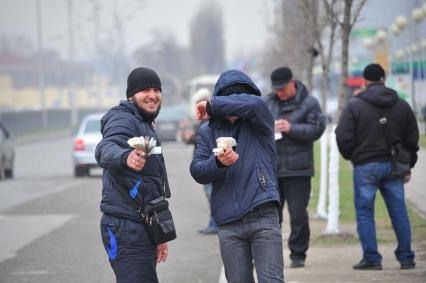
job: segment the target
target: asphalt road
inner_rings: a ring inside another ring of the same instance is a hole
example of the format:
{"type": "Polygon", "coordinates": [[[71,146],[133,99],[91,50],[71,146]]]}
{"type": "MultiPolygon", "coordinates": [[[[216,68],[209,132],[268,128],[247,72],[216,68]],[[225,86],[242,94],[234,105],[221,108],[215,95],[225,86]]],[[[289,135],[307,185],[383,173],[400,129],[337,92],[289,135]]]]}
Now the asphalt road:
{"type": "MultiPolygon", "coordinates": [[[[16,146],[16,160],[15,179],[0,182],[0,283],[11,283],[32,282],[36,283],[99,282],[115,282],[115,278],[109,264],[106,253],[101,243],[99,231],[101,184],[100,175],[76,179],[72,175],[71,152],[72,142],[70,138],[61,138],[24,144],[16,146]]],[[[163,147],[172,192],[171,207],[177,227],[178,239],[170,243],[168,261],[158,266],[160,282],[218,282],[221,269],[221,263],[217,236],[204,236],[197,233],[198,230],[204,228],[208,219],[208,205],[201,186],[195,183],[189,175],[189,164],[192,153],[192,147],[174,143],[167,143],[163,147]]]]}

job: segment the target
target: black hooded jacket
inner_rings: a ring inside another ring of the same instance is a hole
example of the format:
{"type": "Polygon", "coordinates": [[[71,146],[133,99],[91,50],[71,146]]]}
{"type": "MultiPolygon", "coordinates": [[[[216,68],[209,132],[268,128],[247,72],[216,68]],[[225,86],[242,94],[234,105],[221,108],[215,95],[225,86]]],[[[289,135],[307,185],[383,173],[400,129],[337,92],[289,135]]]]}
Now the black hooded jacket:
{"type": "Polygon", "coordinates": [[[387,128],[392,140],[398,141],[405,145],[410,151],[412,158],[411,167],[414,167],[417,160],[419,133],[416,118],[411,108],[407,102],[400,98],[394,90],[386,87],[381,83],[373,83],[368,85],[366,90],[351,98],[343,111],[335,132],[339,150],[343,157],[350,160],[355,165],[360,165],[372,162],[390,161],[390,149],[384,133],[378,120],[381,115],[386,116],[387,120],[387,128]]]}

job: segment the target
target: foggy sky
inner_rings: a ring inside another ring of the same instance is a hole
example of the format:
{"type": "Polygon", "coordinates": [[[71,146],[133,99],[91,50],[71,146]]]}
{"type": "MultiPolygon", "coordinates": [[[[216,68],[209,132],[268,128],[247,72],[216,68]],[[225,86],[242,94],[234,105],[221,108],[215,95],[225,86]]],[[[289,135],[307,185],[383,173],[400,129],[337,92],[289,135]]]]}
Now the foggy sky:
{"type": "MultiPolygon", "coordinates": [[[[123,23],[125,40],[124,45],[127,53],[131,53],[137,47],[150,42],[156,37],[164,33],[174,34],[177,41],[184,46],[189,46],[189,28],[193,15],[198,9],[203,0],[115,0],[119,17],[123,23]]],[[[250,53],[262,47],[266,42],[268,29],[272,22],[274,1],[262,0],[216,0],[223,6],[225,32],[226,56],[228,60],[237,55],[250,53]]],[[[24,35],[31,38],[36,48],[36,0],[0,0],[0,34],[13,35],[24,35]]],[[[41,0],[42,16],[43,44],[45,48],[53,48],[58,50],[63,58],[67,58],[68,50],[67,24],[68,19],[67,8],[67,0],[41,0]]],[[[90,0],[74,0],[75,55],[76,59],[86,59],[92,56],[94,51],[94,35],[93,6],[90,0]]],[[[105,44],[115,44],[117,40],[114,30],[113,0],[97,0],[100,5],[99,14],[99,40],[105,44]]]]}

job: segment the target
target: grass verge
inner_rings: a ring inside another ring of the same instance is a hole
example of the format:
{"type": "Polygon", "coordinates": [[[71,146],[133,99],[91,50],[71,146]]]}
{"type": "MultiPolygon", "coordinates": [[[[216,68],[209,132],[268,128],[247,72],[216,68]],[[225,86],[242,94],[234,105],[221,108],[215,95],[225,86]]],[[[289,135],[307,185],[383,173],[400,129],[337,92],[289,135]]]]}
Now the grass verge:
{"type": "MultiPolygon", "coordinates": [[[[339,163],[340,201],[339,209],[340,213],[339,222],[343,225],[356,225],[355,220],[355,211],[353,197],[352,166],[350,162],[341,158],[339,163]]],[[[376,193],[375,216],[377,237],[378,243],[396,242],[390,219],[383,199],[380,193],[376,193]]],[[[310,215],[315,215],[318,201],[320,178],[320,143],[316,142],[314,149],[316,174],[313,179],[312,184],[313,194],[309,205],[310,215]]],[[[426,239],[426,220],[416,213],[407,202],[408,211],[411,224],[413,241],[418,241],[426,239]]],[[[342,243],[358,243],[357,235],[349,236],[344,233],[341,235],[322,235],[315,240],[316,244],[332,245],[342,243]]]]}

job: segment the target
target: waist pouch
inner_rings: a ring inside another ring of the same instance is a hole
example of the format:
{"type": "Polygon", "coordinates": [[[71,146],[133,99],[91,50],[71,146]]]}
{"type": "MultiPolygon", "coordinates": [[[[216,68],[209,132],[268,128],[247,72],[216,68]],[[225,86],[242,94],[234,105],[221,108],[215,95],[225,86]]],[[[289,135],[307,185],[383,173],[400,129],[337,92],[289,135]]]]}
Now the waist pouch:
{"type": "Polygon", "coordinates": [[[411,173],[411,169],[410,165],[411,161],[411,155],[409,151],[407,150],[405,146],[400,143],[396,143],[392,145],[391,150],[391,155],[392,173],[393,175],[403,177],[410,174],[411,173]]]}
{"type": "Polygon", "coordinates": [[[151,201],[146,205],[144,206],[143,211],[138,213],[142,220],[147,230],[150,235],[151,241],[156,245],[170,241],[176,239],[176,232],[174,223],[171,212],[169,208],[169,203],[164,197],[160,197],[156,199],[151,201]]]}

